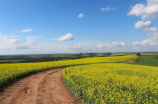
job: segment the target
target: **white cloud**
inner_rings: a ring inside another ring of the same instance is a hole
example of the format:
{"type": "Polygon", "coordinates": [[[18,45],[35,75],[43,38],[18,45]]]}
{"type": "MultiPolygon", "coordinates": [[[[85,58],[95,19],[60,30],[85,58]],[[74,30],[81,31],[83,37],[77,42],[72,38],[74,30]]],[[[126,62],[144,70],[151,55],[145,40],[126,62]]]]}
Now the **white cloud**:
{"type": "Polygon", "coordinates": [[[103,46],[106,47],[110,49],[120,49],[124,47],[125,49],[126,45],[125,42],[110,42],[110,41],[103,46]]]}
{"type": "Polygon", "coordinates": [[[0,31],[0,36],[2,34],[0,31]]]}
{"type": "Polygon", "coordinates": [[[25,29],[20,32],[29,32],[33,30],[31,29],[25,29]]]}
{"type": "Polygon", "coordinates": [[[155,19],[158,18],[158,0],[147,0],[147,5],[140,3],[133,6],[132,7],[130,12],[126,14],[129,15],[133,15],[140,16],[143,20],[153,18],[151,19],[155,19]]]}
{"type": "Polygon", "coordinates": [[[61,48],[67,50],[65,51],[69,51],[71,50],[73,52],[104,52],[119,51],[123,51],[124,49],[124,52],[127,47],[124,42],[110,42],[110,43],[108,42],[104,43],[104,42],[102,43],[98,42],[101,44],[95,43],[93,40],[93,43],[81,43],[73,45],[66,45],[61,47],[61,48]]]}
{"type": "Polygon", "coordinates": [[[6,43],[7,44],[21,44],[22,42],[18,39],[7,39],[7,37],[4,37],[0,38],[0,40],[6,43]]]}
{"type": "Polygon", "coordinates": [[[125,46],[125,43],[123,42],[121,42],[120,45],[125,46]]]}
{"type": "Polygon", "coordinates": [[[158,37],[151,37],[153,38],[146,39],[140,43],[142,44],[140,45],[147,46],[156,46],[154,45],[158,46],[158,37]]]}
{"type": "Polygon", "coordinates": [[[147,22],[142,21],[138,21],[137,24],[136,22],[134,27],[137,28],[142,28],[151,26],[152,22],[151,24],[151,21],[145,21],[147,22]]]}
{"type": "Polygon", "coordinates": [[[149,28],[145,28],[144,31],[147,32],[158,32],[158,31],[157,27],[151,27],[149,28]]]}
{"type": "Polygon", "coordinates": [[[104,46],[100,44],[99,43],[98,47],[101,48],[104,46]]]}
{"type": "Polygon", "coordinates": [[[112,45],[116,45],[114,46],[120,45],[119,42],[112,42],[112,45]]]}
{"type": "Polygon", "coordinates": [[[124,42],[102,42],[88,41],[90,42],[84,41],[80,42],[82,41],[75,42],[77,41],[73,41],[70,43],[68,42],[64,44],[60,43],[49,43],[49,44],[46,42],[39,43],[36,45],[29,44],[25,43],[21,44],[0,44],[0,50],[1,54],[32,54],[37,53],[35,54],[59,53],[76,53],[83,52],[81,53],[90,52],[130,52],[139,51],[143,51],[144,47],[145,48],[147,49],[144,51],[149,50],[158,49],[157,45],[158,43],[158,39],[154,38],[140,42],[133,42],[133,45],[124,44],[126,43],[124,42]],[[153,48],[151,49],[151,46],[153,48]]]}
{"type": "Polygon", "coordinates": [[[0,47],[1,53],[3,50],[4,53],[2,54],[13,54],[14,51],[16,55],[17,52],[17,55],[19,51],[16,50],[28,49],[28,46],[27,46],[23,44],[22,43],[19,39],[13,39],[15,38],[11,39],[13,38],[9,39],[8,38],[7,36],[2,36],[0,39],[1,42],[0,47]]]}
{"type": "Polygon", "coordinates": [[[4,37],[0,38],[0,40],[6,42],[7,41],[7,37],[4,37]]]}
{"type": "Polygon", "coordinates": [[[118,43],[120,42],[112,42],[111,46],[112,45],[117,46],[125,46],[125,43],[123,42],[118,43]]]}
{"type": "Polygon", "coordinates": [[[158,37],[158,28],[156,27],[152,27],[148,28],[145,28],[144,30],[147,34],[148,35],[152,36],[153,37],[158,37]]]}
{"type": "Polygon", "coordinates": [[[64,41],[73,40],[73,35],[70,33],[66,34],[68,35],[62,36],[58,39],[56,40],[60,41],[64,41]]]}
{"type": "Polygon", "coordinates": [[[108,7],[104,7],[106,8],[101,8],[101,11],[109,11],[111,9],[108,7]]]}
{"type": "Polygon", "coordinates": [[[78,18],[83,18],[84,17],[83,13],[80,13],[78,16],[78,18]]]}
{"type": "Polygon", "coordinates": [[[135,46],[141,45],[140,44],[140,42],[133,42],[132,45],[135,46]]]}
{"type": "MultiPolygon", "coordinates": [[[[2,45],[4,46],[0,46],[0,50],[4,50],[6,52],[7,51],[11,51],[9,54],[13,54],[12,51],[19,51],[17,50],[29,49],[29,47],[24,45],[2,45]]],[[[16,54],[18,54],[17,52],[16,54]]]]}
{"type": "Polygon", "coordinates": [[[27,38],[27,43],[31,44],[36,45],[35,40],[35,38],[27,38]]]}
{"type": "Polygon", "coordinates": [[[18,39],[9,39],[8,41],[12,44],[21,44],[21,41],[18,39]]]}
{"type": "Polygon", "coordinates": [[[146,46],[144,47],[148,48],[149,51],[153,51],[151,50],[149,50],[149,48],[154,46],[158,47],[158,33],[157,31],[157,35],[152,35],[152,37],[148,39],[146,39],[140,42],[134,42],[131,44],[135,47],[139,47],[146,46]]]}
{"type": "Polygon", "coordinates": [[[110,9],[110,4],[109,6],[102,8],[101,7],[101,11],[106,11],[115,10],[116,8],[115,7],[111,8],[110,9]]]}
{"type": "Polygon", "coordinates": [[[147,4],[148,6],[156,4],[158,4],[158,0],[147,0],[147,4]]]}
{"type": "MultiPolygon", "coordinates": [[[[133,27],[138,28],[143,28],[146,33],[151,36],[151,37],[140,42],[133,42],[132,44],[135,49],[147,49],[148,51],[150,50],[150,51],[158,49],[157,46],[158,48],[158,29],[157,27],[153,27],[151,21],[138,21],[139,22],[135,23],[135,26],[133,27]],[[151,50],[149,49],[153,49],[151,50]]],[[[143,19],[142,20],[150,19],[148,20],[153,19],[154,19],[158,18],[158,0],[147,0],[147,4],[146,5],[141,3],[137,4],[133,6],[132,5],[131,11],[126,15],[134,15],[139,16],[143,19]]]]}

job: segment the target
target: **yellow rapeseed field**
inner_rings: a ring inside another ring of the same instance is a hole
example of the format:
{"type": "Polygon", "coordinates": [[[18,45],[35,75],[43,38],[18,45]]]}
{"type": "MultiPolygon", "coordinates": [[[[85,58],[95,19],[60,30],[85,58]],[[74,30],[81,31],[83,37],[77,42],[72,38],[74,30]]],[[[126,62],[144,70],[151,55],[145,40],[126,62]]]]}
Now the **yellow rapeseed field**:
{"type": "Polygon", "coordinates": [[[62,77],[68,88],[70,89],[87,104],[158,104],[158,67],[145,66],[137,65],[124,64],[114,63],[103,63],[101,64],[95,64],[87,65],[75,66],[69,67],[64,69],[62,73],[62,77]]]}
{"type": "Polygon", "coordinates": [[[110,57],[102,57],[90,58],[80,59],[64,61],[48,62],[31,63],[22,63],[6,64],[0,64],[0,86],[2,86],[7,83],[22,76],[26,75],[40,71],[46,70],[48,69],[52,69],[56,68],[65,67],[77,65],[82,65],[87,64],[98,63],[115,62],[122,62],[127,61],[135,57],[135,55],[129,55],[125,56],[122,56],[118,57],[120,56],[110,57]]]}

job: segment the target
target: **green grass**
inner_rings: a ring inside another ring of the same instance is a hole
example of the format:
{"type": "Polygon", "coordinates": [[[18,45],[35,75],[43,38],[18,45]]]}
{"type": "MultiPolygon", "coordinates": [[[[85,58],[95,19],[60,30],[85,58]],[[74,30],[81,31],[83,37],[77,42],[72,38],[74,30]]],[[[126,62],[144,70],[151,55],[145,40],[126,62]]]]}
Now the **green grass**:
{"type": "Polygon", "coordinates": [[[151,66],[158,67],[158,59],[155,58],[151,56],[140,56],[140,58],[138,62],[133,63],[131,64],[142,65],[151,66]]]}
{"type": "Polygon", "coordinates": [[[141,53],[141,55],[148,55],[146,56],[154,55],[158,55],[158,53],[141,53]]]}
{"type": "Polygon", "coordinates": [[[111,57],[112,56],[120,56],[129,55],[131,53],[112,53],[111,57]]]}

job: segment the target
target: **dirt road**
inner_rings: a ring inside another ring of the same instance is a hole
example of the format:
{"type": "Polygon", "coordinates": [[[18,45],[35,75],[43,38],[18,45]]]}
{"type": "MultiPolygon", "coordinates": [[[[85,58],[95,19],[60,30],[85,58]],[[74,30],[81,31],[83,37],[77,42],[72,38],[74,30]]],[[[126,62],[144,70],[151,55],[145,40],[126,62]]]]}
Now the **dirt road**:
{"type": "Polygon", "coordinates": [[[71,93],[71,91],[67,89],[61,78],[63,68],[59,68],[61,69],[54,69],[42,72],[36,73],[38,74],[31,75],[22,79],[21,79],[5,89],[4,88],[4,92],[0,92],[0,104],[83,104],[80,100],[79,101],[75,95],[71,93]]]}
{"type": "Polygon", "coordinates": [[[124,64],[137,62],[139,60],[139,56],[136,57],[128,61],[123,63],[124,64]]]}

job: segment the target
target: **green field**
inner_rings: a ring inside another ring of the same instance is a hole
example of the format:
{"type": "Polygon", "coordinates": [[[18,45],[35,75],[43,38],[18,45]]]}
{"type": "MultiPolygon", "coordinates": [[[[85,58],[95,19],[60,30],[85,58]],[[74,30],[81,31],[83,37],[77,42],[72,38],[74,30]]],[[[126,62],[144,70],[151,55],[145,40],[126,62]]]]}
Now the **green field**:
{"type": "Polygon", "coordinates": [[[131,64],[142,65],[151,66],[158,67],[158,59],[157,59],[152,56],[139,56],[140,58],[138,62],[133,63],[131,64]]]}
{"type": "Polygon", "coordinates": [[[158,53],[154,52],[156,53],[141,53],[141,55],[146,56],[154,56],[152,55],[157,56],[158,56],[158,53]]]}
{"type": "Polygon", "coordinates": [[[122,56],[132,54],[130,53],[112,53],[111,57],[112,56],[122,56]]]}

